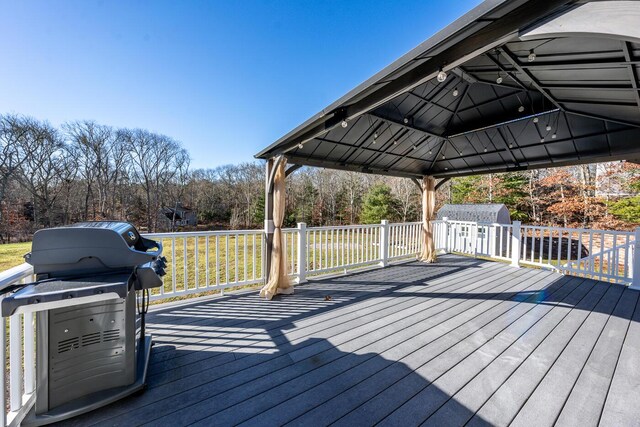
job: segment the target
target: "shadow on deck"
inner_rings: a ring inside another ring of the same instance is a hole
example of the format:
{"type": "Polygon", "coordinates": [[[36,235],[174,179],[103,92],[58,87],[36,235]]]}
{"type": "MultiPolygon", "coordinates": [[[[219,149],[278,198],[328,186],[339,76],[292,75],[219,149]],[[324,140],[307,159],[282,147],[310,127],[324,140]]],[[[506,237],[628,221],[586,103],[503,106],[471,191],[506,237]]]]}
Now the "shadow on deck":
{"type": "Polygon", "coordinates": [[[256,292],[202,300],[155,309],[148,317],[148,328],[155,340],[146,392],[67,422],[76,425],[190,425],[280,425],[289,423],[300,425],[370,425],[376,423],[391,425],[519,425],[571,425],[624,424],[639,419],[632,390],[640,385],[636,361],[640,339],[637,306],[639,293],[623,287],[531,269],[515,269],[502,264],[449,255],[430,265],[413,262],[309,283],[296,289],[296,294],[267,302],[259,299],[256,292]]]}

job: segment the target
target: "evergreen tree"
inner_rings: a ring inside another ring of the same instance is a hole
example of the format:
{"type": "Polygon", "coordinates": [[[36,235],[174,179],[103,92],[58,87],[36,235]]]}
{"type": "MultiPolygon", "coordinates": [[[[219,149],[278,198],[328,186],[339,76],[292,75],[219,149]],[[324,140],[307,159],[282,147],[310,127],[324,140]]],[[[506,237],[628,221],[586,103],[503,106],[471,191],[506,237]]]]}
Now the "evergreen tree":
{"type": "Polygon", "coordinates": [[[488,194],[484,194],[481,188],[481,176],[469,176],[467,177],[462,177],[456,178],[451,182],[452,200],[452,204],[479,203],[488,203],[488,194]]]}
{"type": "Polygon", "coordinates": [[[628,222],[636,224],[640,224],[640,196],[634,196],[636,197],[625,198],[613,203],[609,206],[609,210],[611,214],[618,218],[628,222]]]}
{"type": "Polygon", "coordinates": [[[263,224],[265,217],[265,197],[264,193],[260,193],[253,207],[253,212],[252,219],[254,224],[263,224]]]}
{"type": "Polygon", "coordinates": [[[362,223],[369,224],[380,223],[381,220],[391,218],[393,205],[394,201],[392,196],[390,187],[385,184],[378,184],[373,186],[372,186],[365,196],[363,203],[361,218],[362,223]]]}
{"type": "Polygon", "coordinates": [[[511,220],[529,221],[527,201],[527,193],[526,189],[528,184],[528,179],[526,175],[522,173],[517,172],[515,173],[507,173],[502,175],[494,198],[494,203],[502,203],[506,205],[510,212],[511,220]]]}

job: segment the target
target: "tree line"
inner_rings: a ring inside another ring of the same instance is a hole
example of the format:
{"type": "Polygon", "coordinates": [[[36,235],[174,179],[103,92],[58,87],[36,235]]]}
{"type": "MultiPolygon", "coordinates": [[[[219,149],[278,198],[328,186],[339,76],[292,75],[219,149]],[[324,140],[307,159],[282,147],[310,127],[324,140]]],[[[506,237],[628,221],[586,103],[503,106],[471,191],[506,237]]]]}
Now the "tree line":
{"type": "MultiPolygon", "coordinates": [[[[36,229],[81,221],[114,219],[130,221],[144,231],[167,231],[176,228],[162,213],[163,208],[180,204],[196,210],[200,229],[234,229],[262,227],[264,217],[264,163],[248,162],[209,169],[190,169],[190,156],[181,143],[168,136],[141,129],[122,129],[87,121],[68,122],[57,128],[47,122],[24,116],[8,114],[0,116],[0,242],[28,240],[36,229]]],[[[442,185],[437,195],[437,203],[505,203],[514,218],[528,223],[617,229],[629,229],[640,222],[640,171],[634,163],[614,162],[605,164],[456,178],[442,185]]],[[[298,222],[306,222],[309,226],[371,223],[386,219],[393,221],[416,221],[420,219],[420,192],[415,183],[408,179],[313,168],[302,168],[287,178],[286,226],[293,226],[298,222]]]]}
{"type": "Polygon", "coordinates": [[[109,219],[133,219],[144,228],[152,231],[158,227],[158,211],[165,202],[179,198],[189,170],[189,155],[180,143],[167,136],[140,129],[122,129],[98,124],[92,121],[80,121],[65,123],[58,129],[46,122],[19,115],[1,115],[0,120],[0,237],[3,241],[28,238],[36,229],[79,221],[109,219]]]}

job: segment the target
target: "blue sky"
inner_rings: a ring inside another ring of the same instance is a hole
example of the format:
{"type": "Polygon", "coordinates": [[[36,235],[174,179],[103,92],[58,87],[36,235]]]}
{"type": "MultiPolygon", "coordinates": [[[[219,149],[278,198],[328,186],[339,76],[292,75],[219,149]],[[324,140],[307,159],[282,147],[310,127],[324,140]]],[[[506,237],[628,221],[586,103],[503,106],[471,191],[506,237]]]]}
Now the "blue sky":
{"type": "Polygon", "coordinates": [[[54,126],[70,120],[88,119],[119,127],[140,127],[166,134],[182,142],[191,154],[193,167],[198,168],[252,160],[253,155],[479,3],[479,0],[433,1],[305,1],[90,1],[42,1],[3,2],[0,9],[0,113],[19,113],[50,121],[54,126]]]}

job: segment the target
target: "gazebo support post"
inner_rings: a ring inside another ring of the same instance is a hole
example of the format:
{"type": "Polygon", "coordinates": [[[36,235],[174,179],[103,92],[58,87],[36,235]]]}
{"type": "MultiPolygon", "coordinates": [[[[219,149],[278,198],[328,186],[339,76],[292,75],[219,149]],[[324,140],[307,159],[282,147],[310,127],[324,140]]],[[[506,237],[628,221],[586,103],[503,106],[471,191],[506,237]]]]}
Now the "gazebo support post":
{"type": "Polygon", "coordinates": [[[264,262],[265,268],[263,277],[265,284],[259,294],[269,300],[277,294],[293,294],[293,288],[290,283],[286,269],[286,254],[284,250],[284,237],[282,232],[285,210],[285,197],[286,159],[283,155],[268,160],[266,168],[265,199],[265,257],[264,262]]]}
{"type": "Polygon", "coordinates": [[[271,262],[271,258],[273,243],[273,233],[274,229],[273,224],[273,174],[275,163],[275,158],[267,159],[265,178],[265,194],[264,209],[265,207],[264,224],[265,251],[263,263],[263,274],[264,282],[268,283],[271,262]]]}
{"type": "Polygon", "coordinates": [[[432,221],[435,209],[435,178],[428,176],[424,176],[422,183],[422,250],[420,260],[424,262],[431,263],[436,262],[436,254],[434,237],[433,232],[433,223],[432,221]]]}

